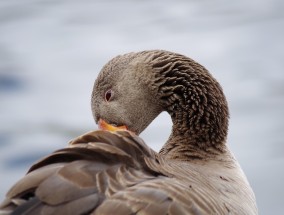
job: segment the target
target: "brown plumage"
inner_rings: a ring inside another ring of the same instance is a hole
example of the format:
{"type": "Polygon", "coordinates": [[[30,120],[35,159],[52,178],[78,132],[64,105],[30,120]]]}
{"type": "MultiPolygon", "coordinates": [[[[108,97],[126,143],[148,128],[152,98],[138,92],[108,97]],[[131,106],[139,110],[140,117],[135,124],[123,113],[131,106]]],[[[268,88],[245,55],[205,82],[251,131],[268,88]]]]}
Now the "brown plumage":
{"type": "Polygon", "coordinates": [[[32,166],[27,175],[11,188],[1,206],[0,214],[115,214],[119,215],[144,214],[258,214],[254,195],[241,169],[227,147],[226,142],[229,114],[226,100],[219,84],[204,67],[185,56],[165,51],[155,50],[128,54],[116,57],[104,66],[95,83],[92,98],[92,108],[96,122],[101,119],[118,126],[125,125],[132,132],[124,131],[113,132],[103,131],[90,132],[70,142],[69,147],[57,151],[32,166]],[[149,124],[161,111],[167,111],[171,116],[173,123],[172,132],[168,140],[159,153],[153,152],[138,136],[149,124]]]}

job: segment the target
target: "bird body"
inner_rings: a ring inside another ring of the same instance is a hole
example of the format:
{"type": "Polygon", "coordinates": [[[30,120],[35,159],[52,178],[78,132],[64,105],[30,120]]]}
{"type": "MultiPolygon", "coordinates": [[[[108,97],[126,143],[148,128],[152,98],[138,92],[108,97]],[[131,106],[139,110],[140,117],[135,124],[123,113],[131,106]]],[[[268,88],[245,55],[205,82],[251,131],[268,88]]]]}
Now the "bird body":
{"type": "Polygon", "coordinates": [[[226,100],[219,84],[204,67],[184,56],[170,52],[158,50],[131,53],[114,58],[104,67],[95,83],[92,98],[92,108],[96,122],[103,120],[120,128],[124,127],[131,131],[93,131],[81,136],[70,142],[68,147],[55,152],[33,165],[26,176],[11,188],[1,206],[0,214],[94,214],[98,215],[111,214],[123,215],[132,214],[244,214],[257,214],[257,209],[254,194],[245,176],[238,163],[226,145],[226,140],[229,114],[226,100]],[[172,116],[173,128],[169,138],[158,154],[150,148],[137,135],[145,129],[158,114],[165,110],[172,116]]]}

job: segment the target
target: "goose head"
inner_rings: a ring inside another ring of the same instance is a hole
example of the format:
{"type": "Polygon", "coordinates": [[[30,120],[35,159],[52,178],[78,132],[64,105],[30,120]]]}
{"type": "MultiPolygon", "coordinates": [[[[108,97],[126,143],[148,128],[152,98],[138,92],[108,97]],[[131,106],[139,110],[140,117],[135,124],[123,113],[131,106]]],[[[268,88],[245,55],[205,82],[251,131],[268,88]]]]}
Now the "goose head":
{"type": "Polygon", "coordinates": [[[161,150],[160,154],[168,155],[172,158],[192,157],[202,159],[205,153],[221,153],[225,151],[225,146],[228,128],[228,122],[229,114],[226,100],[220,85],[204,67],[191,59],[185,56],[176,53],[160,50],[152,50],[126,54],[118,56],[109,61],[102,69],[94,85],[92,96],[92,110],[94,118],[97,123],[101,120],[115,126],[124,126],[129,130],[138,135],[163,111],[167,111],[170,115],[173,123],[171,134],[168,141],[161,150]]]}

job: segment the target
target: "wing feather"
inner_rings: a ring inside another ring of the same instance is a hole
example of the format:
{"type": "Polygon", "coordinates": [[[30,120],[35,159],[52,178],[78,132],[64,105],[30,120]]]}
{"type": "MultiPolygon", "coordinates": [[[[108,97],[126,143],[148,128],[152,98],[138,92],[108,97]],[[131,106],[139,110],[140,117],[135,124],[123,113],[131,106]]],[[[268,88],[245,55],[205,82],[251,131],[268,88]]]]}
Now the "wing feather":
{"type": "Polygon", "coordinates": [[[227,201],[228,197],[237,198],[237,180],[225,176],[220,178],[213,168],[208,167],[208,165],[198,166],[187,163],[186,165],[166,160],[153,151],[138,137],[128,132],[115,132],[97,131],[85,134],[70,142],[69,147],[57,151],[41,160],[31,167],[27,175],[12,187],[0,208],[0,214],[26,214],[30,215],[37,214],[49,215],[54,214],[64,214],[68,215],[83,214],[107,215],[112,214],[121,215],[134,214],[145,215],[156,214],[160,215],[167,214],[171,215],[178,214],[225,214],[234,213],[245,214],[242,210],[238,210],[238,205],[227,201]]]}
{"type": "Polygon", "coordinates": [[[151,173],[144,160],[144,157],[150,157],[156,154],[147,147],[143,141],[128,132],[120,132],[114,133],[98,131],[88,133],[70,142],[70,146],[66,148],[59,150],[41,160],[32,166],[27,175],[11,188],[7,195],[7,198],[1,206],[4,210],[13,211],[13,214],[35,214],[39,213],[48,214],[78,214],[90,212],[107,199],[124,189],[133,186],[150,179],[155,178],[151,173]]]}

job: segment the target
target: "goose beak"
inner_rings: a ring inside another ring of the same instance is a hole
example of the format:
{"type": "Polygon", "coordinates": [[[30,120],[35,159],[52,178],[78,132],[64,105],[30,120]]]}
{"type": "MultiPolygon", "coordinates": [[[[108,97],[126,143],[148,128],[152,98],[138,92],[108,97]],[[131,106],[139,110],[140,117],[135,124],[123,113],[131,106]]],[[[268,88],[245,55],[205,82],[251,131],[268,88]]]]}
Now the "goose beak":
{"type": "Polygon", "coordinates": [[[116,126],[109,124],[105,121],[103,119],[99,119],[98,125],[99,127],[99,129],[107,131],[123,131],[128,130],[126,126],[125,125],[121,126],[116,126]]]}

